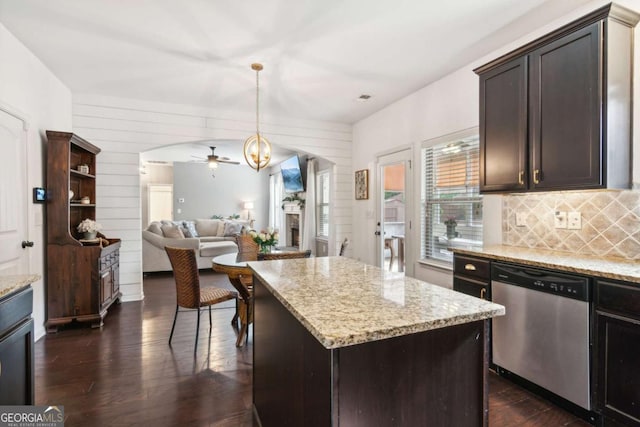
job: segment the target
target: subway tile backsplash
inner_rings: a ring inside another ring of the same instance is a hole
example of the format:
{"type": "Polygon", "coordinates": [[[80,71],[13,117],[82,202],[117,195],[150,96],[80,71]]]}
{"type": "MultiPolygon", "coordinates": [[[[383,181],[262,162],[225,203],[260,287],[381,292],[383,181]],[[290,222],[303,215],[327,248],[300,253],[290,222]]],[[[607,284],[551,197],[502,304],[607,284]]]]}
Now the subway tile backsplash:
{"type": "Polygon", "coordinates": [[[630,190],[616,191],[561,192],[517,194],[503,196],[503,244],[514,246],[558,250],[596,256],[613,256],[640,260],[640,190],[630,190]],[[581,213],[582,228],[578,230],[555,228],[554,219],[556,211],[581,213]],[[525,216],[525,226],[516,226],[516,212],[525,216]]]}

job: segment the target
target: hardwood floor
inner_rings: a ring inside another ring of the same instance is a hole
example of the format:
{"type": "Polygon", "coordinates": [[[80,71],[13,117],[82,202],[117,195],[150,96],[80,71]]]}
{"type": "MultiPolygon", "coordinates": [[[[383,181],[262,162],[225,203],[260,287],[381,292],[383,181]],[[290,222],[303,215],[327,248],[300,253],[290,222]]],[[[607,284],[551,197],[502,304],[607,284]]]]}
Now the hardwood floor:
{"type": "MultiPolygon", "coordinates": [[[[171,273],[159,273],[144,278],[145,301],[112,306],[102,329],[88,329],[86,325],[63,329],[58,334],[48,335],[35,344],[36,405],[64,405],[66,426],[253,426],[252,413],[252,339],[241,349],[235,348],[236,332],[230,325],[234,304],[225,302],[226,308],[214,311],[212,332],[209,340],[207,315],[203,316],[197,355],[193,355],[196,313],[179,313],[172,348],[167,343],[175,306],[175,289],[171,273]]],[[[529,426],[588,426],[588,424],[492,373],[490,379],[490,427],[529,426]]],[[[210,272],[201,272],[202,283],[231,288],[226,276],[210,272]]]]}

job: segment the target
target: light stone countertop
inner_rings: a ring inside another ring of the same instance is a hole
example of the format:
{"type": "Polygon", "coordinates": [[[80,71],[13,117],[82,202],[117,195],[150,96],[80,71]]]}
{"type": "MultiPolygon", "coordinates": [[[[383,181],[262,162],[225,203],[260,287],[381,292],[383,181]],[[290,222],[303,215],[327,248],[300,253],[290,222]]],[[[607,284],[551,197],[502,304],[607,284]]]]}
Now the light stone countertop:
{"type": "Polygon", "coordinates": [[[41,278],[40,274],[25,274],[23,275],[14,275],[0,276],[0,298],[19,289],[27,286],[41,278]]]}
{"type": "Polygon", "coordinates": [[[327,349],[331,349],[440,328],[491,318],[506,313],[503,306],[473,297],[396,273],[391,273],[345,257],[320,257],[316,258],[250,262],[250,267],[266,287],[327,349]]]}
{"type": "Polygon", "coordinates": [[[613,257],[601,257],[582,255],[567,252],[527,248],[503,245],[496,245],[482,248],[451,248],[453,252],[463,255],[480,256],[496,260],[515,263],[537,267],[548,268],[563,271],[632,282],[640,284],[640,261],[613,257]]]}

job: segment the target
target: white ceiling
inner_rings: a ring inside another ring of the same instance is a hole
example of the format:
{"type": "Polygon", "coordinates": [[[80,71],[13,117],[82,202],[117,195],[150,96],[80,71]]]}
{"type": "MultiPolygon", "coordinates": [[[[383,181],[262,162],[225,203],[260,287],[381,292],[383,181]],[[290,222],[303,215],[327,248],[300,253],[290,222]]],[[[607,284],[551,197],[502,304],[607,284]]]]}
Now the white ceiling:
{"type": "Polygon", "coordinates": [[[56,74],[75,93],[87,93],[208,107],[242,112],[255,111],[255,72],[250,69],[251,62],[262,62],[266,68],[260,75],[262,112],[274,116],[353,123],[462,66],[564,14],[587,0],[268,0],[0,0],[0,21],[56,74]],[[368,102],[356,102],[358,96],[365,93],[373,96],[368,102]]]}

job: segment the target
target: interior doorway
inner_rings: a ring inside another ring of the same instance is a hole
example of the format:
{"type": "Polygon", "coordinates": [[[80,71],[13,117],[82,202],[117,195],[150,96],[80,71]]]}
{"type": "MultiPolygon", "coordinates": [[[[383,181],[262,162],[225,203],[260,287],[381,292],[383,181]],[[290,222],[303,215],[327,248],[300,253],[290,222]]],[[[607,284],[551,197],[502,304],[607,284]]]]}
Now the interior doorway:
{"type": "Polygon", "coordinates": [[[22,242],[28,240],[27,223],[27,217],[28,213],[26,196],[28,192],[27,185],[26,136],[23,121],[4,111],[0,110],[0,149],[2,153],[0,160],[0,273],[5,275],[14,274],[23,274],[29,271],[29,255],[22,245],[22,242]]]}
{"type": "Polygon", "coordinates": [[[379,238],[377,242],[378,266],[386,271],[402,273],[406,271],[410,238],[411,221],[410,217],[411,207],[411,149],[406,149],[398,152],[378,157],[378,169],[377,200],[379,201],[377,211],[377,226],[376,234],[379,238]]]}
{"type": "Polygon", "coordinates": [[[169,220],[173,220],[173,185],[165,184],[148,184],[148,222],[150,223],[154,221],[169,220]]]}

